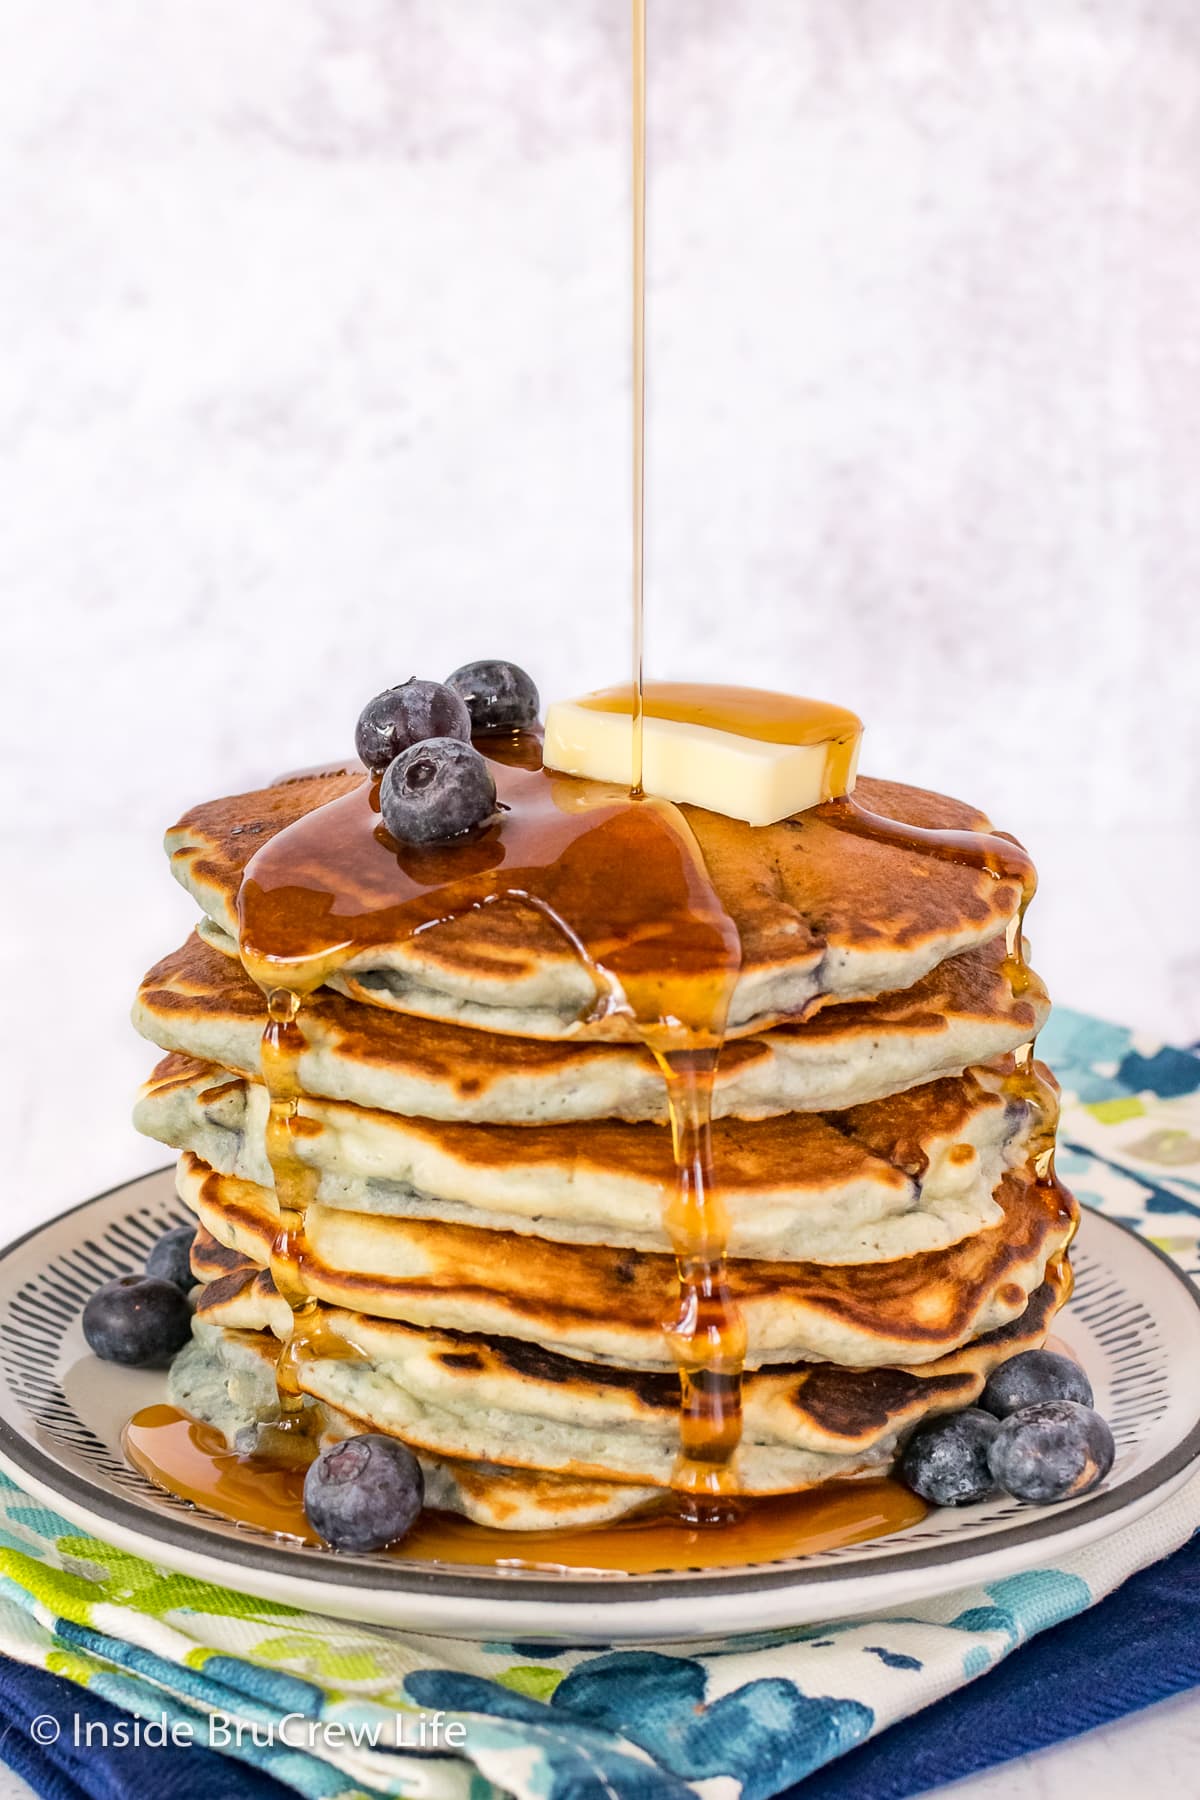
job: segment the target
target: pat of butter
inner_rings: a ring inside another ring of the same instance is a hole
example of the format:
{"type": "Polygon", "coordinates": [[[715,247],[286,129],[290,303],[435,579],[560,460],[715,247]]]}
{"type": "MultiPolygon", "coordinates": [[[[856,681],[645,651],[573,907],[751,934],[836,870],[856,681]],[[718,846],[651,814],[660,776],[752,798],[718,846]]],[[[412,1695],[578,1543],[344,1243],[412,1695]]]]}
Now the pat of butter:
{"type": "MultiPolygon", "coordinates": [[[[862,729],[861,721],[846,709],[823,702],[763,690],[707,684],[647,683],[644,690],[642,787],[647,794],[693,805],[757,825],[768,825],[853,790],[862,729]]],[[[631,785],[634,753],[631,689],[626,685],[548,707],[542,760],[547,767],[584,778],[631,785]]]]}

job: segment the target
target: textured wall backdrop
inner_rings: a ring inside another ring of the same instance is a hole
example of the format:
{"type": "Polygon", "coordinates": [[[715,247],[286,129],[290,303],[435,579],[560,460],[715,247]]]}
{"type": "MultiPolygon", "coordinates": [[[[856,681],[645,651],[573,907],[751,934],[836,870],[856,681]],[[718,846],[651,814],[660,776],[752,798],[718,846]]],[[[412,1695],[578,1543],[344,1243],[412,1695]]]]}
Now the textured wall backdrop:
{"type": "MultiPolygon", "coordinates": [[[[124,1024],[133,981],[191,922],[156,850],[160,829],[187,801],[344,748],[361,701],[382,684],[490,652],[518,656],[552,696],[620,677],[625,672],[627,569],[627,0],[54,0],[0,0],[7,52],[0,76],[0,530],[6,783],[3,967],[15,1219],[33,1216],[156,1159],[126,1126],[129,1092],[151,1059],[124,1024]]],[[[731,677],[823,693],[856,705],[869,722],[867,769],[960,791],[1026,839],[1043,870],[1030,936],[1058,996],[1182,1038],[1200,1036],[1200,955],[1195,940],[1200,558],[1200,21],[1193,0],[652,0],[650,672],[731,677]]]]}

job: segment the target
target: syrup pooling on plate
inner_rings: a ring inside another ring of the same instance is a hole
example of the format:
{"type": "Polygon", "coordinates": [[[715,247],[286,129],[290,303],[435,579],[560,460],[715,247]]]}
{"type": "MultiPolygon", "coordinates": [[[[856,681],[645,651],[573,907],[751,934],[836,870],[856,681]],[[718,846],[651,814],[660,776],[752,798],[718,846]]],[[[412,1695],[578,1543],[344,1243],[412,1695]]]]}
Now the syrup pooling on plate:
{"type": "Polygon", "coordinates": [[[665,1323],[682,1376],[680,1491],[704,1496],[734,1489],[745,1334],[725,1278],[727,1220],[713,1177],[709,1124],[713,1080],[742,955],[737,930],[711,884],[698,845],[682,814],[669,803],[528,766],[520,745],[506,744],[504,760],[490,759],[499,802],[496,819],[470,837],[437,846],[401,845],[388,834],[379,815],[378,784],[372,781],[306,815],[268,841],[247,865],[238,899],[242,963],[269,999],[262,1068],[272,1103],[267,1142],[283,1220],[272,1263],[277,1285],[292,1305],[297,1329],[282,1359],[281,1411],[297,1411],[296,1369],[305,1354],[312,1311],[303,1278],[303,1219],[313,1176],[294,1154],[292,1134],[304,1052],[303,999],[360,950],[413,937],[463,913],[501,903],[529,905],[554,924],[594,977],[597,1013],[627,1012],[664,1073],[679,1182],[666,1222],[679,1267],[678,1315],[665,1323]]]}
{"type": "MultiPolygon", "coordinates": [[[[682,1521],[663,1505],[614,1524],[522,1531],[483,1526],[456,1515],[426,1510],[405,1539],[384,1554],[399,1560],[552,1573],[646,1574],[691,1568],[744,1566],[809,1555],[901,1531],[926,1517],[926,1504],[891,1479],[858,1479],[813,1491],[748,1502],[740,1516],[717,1533],[682,1521]]],[[[231,1520],[314,1546],[321,1542],[307,1520],[303,1504],[303,1466],[242,1458],[229,1450],[219,1432],[166,1405],[153,1405],[133,1416],[122,1439],[128,1460],[153,1483],[231,1520]]]]}

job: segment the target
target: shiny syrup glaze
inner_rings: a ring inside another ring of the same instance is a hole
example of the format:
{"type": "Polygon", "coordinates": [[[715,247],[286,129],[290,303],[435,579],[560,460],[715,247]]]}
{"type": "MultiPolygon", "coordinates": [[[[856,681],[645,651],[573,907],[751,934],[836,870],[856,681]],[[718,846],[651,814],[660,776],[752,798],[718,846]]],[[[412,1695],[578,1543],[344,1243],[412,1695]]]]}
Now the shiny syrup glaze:
{"type": "MultiPolygon", "coordinates": [[[[456,1515],[426,1510],[405,1540],[385,1553],[402,1561],[553,1572],[645,1574],[678,1569],[742,1566],[807,1555],[903,1530],[926,1516],[922,1501],[891,1480],[843,1481],[811,1492],[749,1502],[720,1530],[684,1522],[667,1507],[613,1524],[549,1530],[512,1531],[475,1524],[456,1515]]],[[[166,1405],[144,1408],[127,1425],[123,1444],[129,1461],[153,1482],[226,1518],[310,1545],[318,1544],[302,1508],[303,1466],[265,1465],[261,1457],[242,1458],[229,1451],[219,1433],[166,1405]]]]}

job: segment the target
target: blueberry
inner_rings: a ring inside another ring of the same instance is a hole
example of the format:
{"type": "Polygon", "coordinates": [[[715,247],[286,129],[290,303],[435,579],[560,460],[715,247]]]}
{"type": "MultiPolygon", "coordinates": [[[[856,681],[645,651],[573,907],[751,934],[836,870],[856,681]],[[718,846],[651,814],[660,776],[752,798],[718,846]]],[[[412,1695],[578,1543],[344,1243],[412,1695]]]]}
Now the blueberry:
{"type": "Polygon", "coordinates": [[[415,843],[431,843],[458,837],[491,816],[495,812],[496,787],[486,760],[469,744],[450,737],[435,737],[404,750],[386,769],[380,788],[380,805],[384,824],[395,839],[415,843]]]}
{"type": "Polygon", "coordinates": [[[978,1404],[1001,1420],[1031,1405],[1050,1400],[1068,1400],[1090,1407],[1094,1399],[1093,1389],[1084,1371],[1069,1357],[1041,1348],[1020,1353],[992,1372],[978,1404]]]}
{"type": "Polygon", "coordinates": [[[462,697],[469,711],[473,732],[482,735],[528,728],[537,722],[540,703],[538,691],[530,676],[516,664],[501,660],[482,660],[464,665],[447,677],[446,685],[462,697]]]}
{"type": "Polygon", "coordinates": [[[920,1497],[940,1506],[966,1505],[986,1498],[996,1486],[988,1462],[989,1447],[999,1429],[996,1419],[974,1406],[922,1425],[910,1437],[900,1460],[900,1475],[907,1486],[920,1497]]]}
{"type": "Polygon", "coordinates": [[[1098,1484],[1111,1469],[1116,1449],[1108,1423],[1093,1409],[1070,1400],[1050,1400],[1024,1408],[1008,1417],[999,1427],[989,1452],[989,1467],[998,1485],[1016,1499],[1035,1504],[1048,1504],[1082,1495],[1098,1484]]]}
{"type": "Polygon", "coordinates": [[[471,718],[464,699],[447,685],[414,678],[375,697],[360,713],[354,742],[362,763],[375,774],[381,773],[397,755],[415,743],[434,738],[470,739],[471,718]]]}
{"type": "Polygon", "coordinates": [[[418,1460],[403,1443],[379,1433],[357,1435],[325,1448],[307,1470],[304,1485],[304,1506],[310,1524],[333,1549],[362,1552],[381,1549],[403,1537],[412,1528],[424,1501],[424,1477],[418,1460]]]}
{"type": "Polygon", "coordinates": [[[145,1265],[145,1277],[171,1282],[187,1294],[195,1284],[195,1278],[191,1270],[190,1256],[196,1235],[195,1226],[182,1226],[165,1233],[153,1247],[145,1265]]]}
{"type": "Polygon", "coordinates": [[[191,1309],[189,1301],[174,1282],[130,1274],[110,1282],[91,1296],[82,1313],[82,1328],[87,1345],[101,1360],[134,1366],[165,1363],[190,1339],[191,1309]]]}

